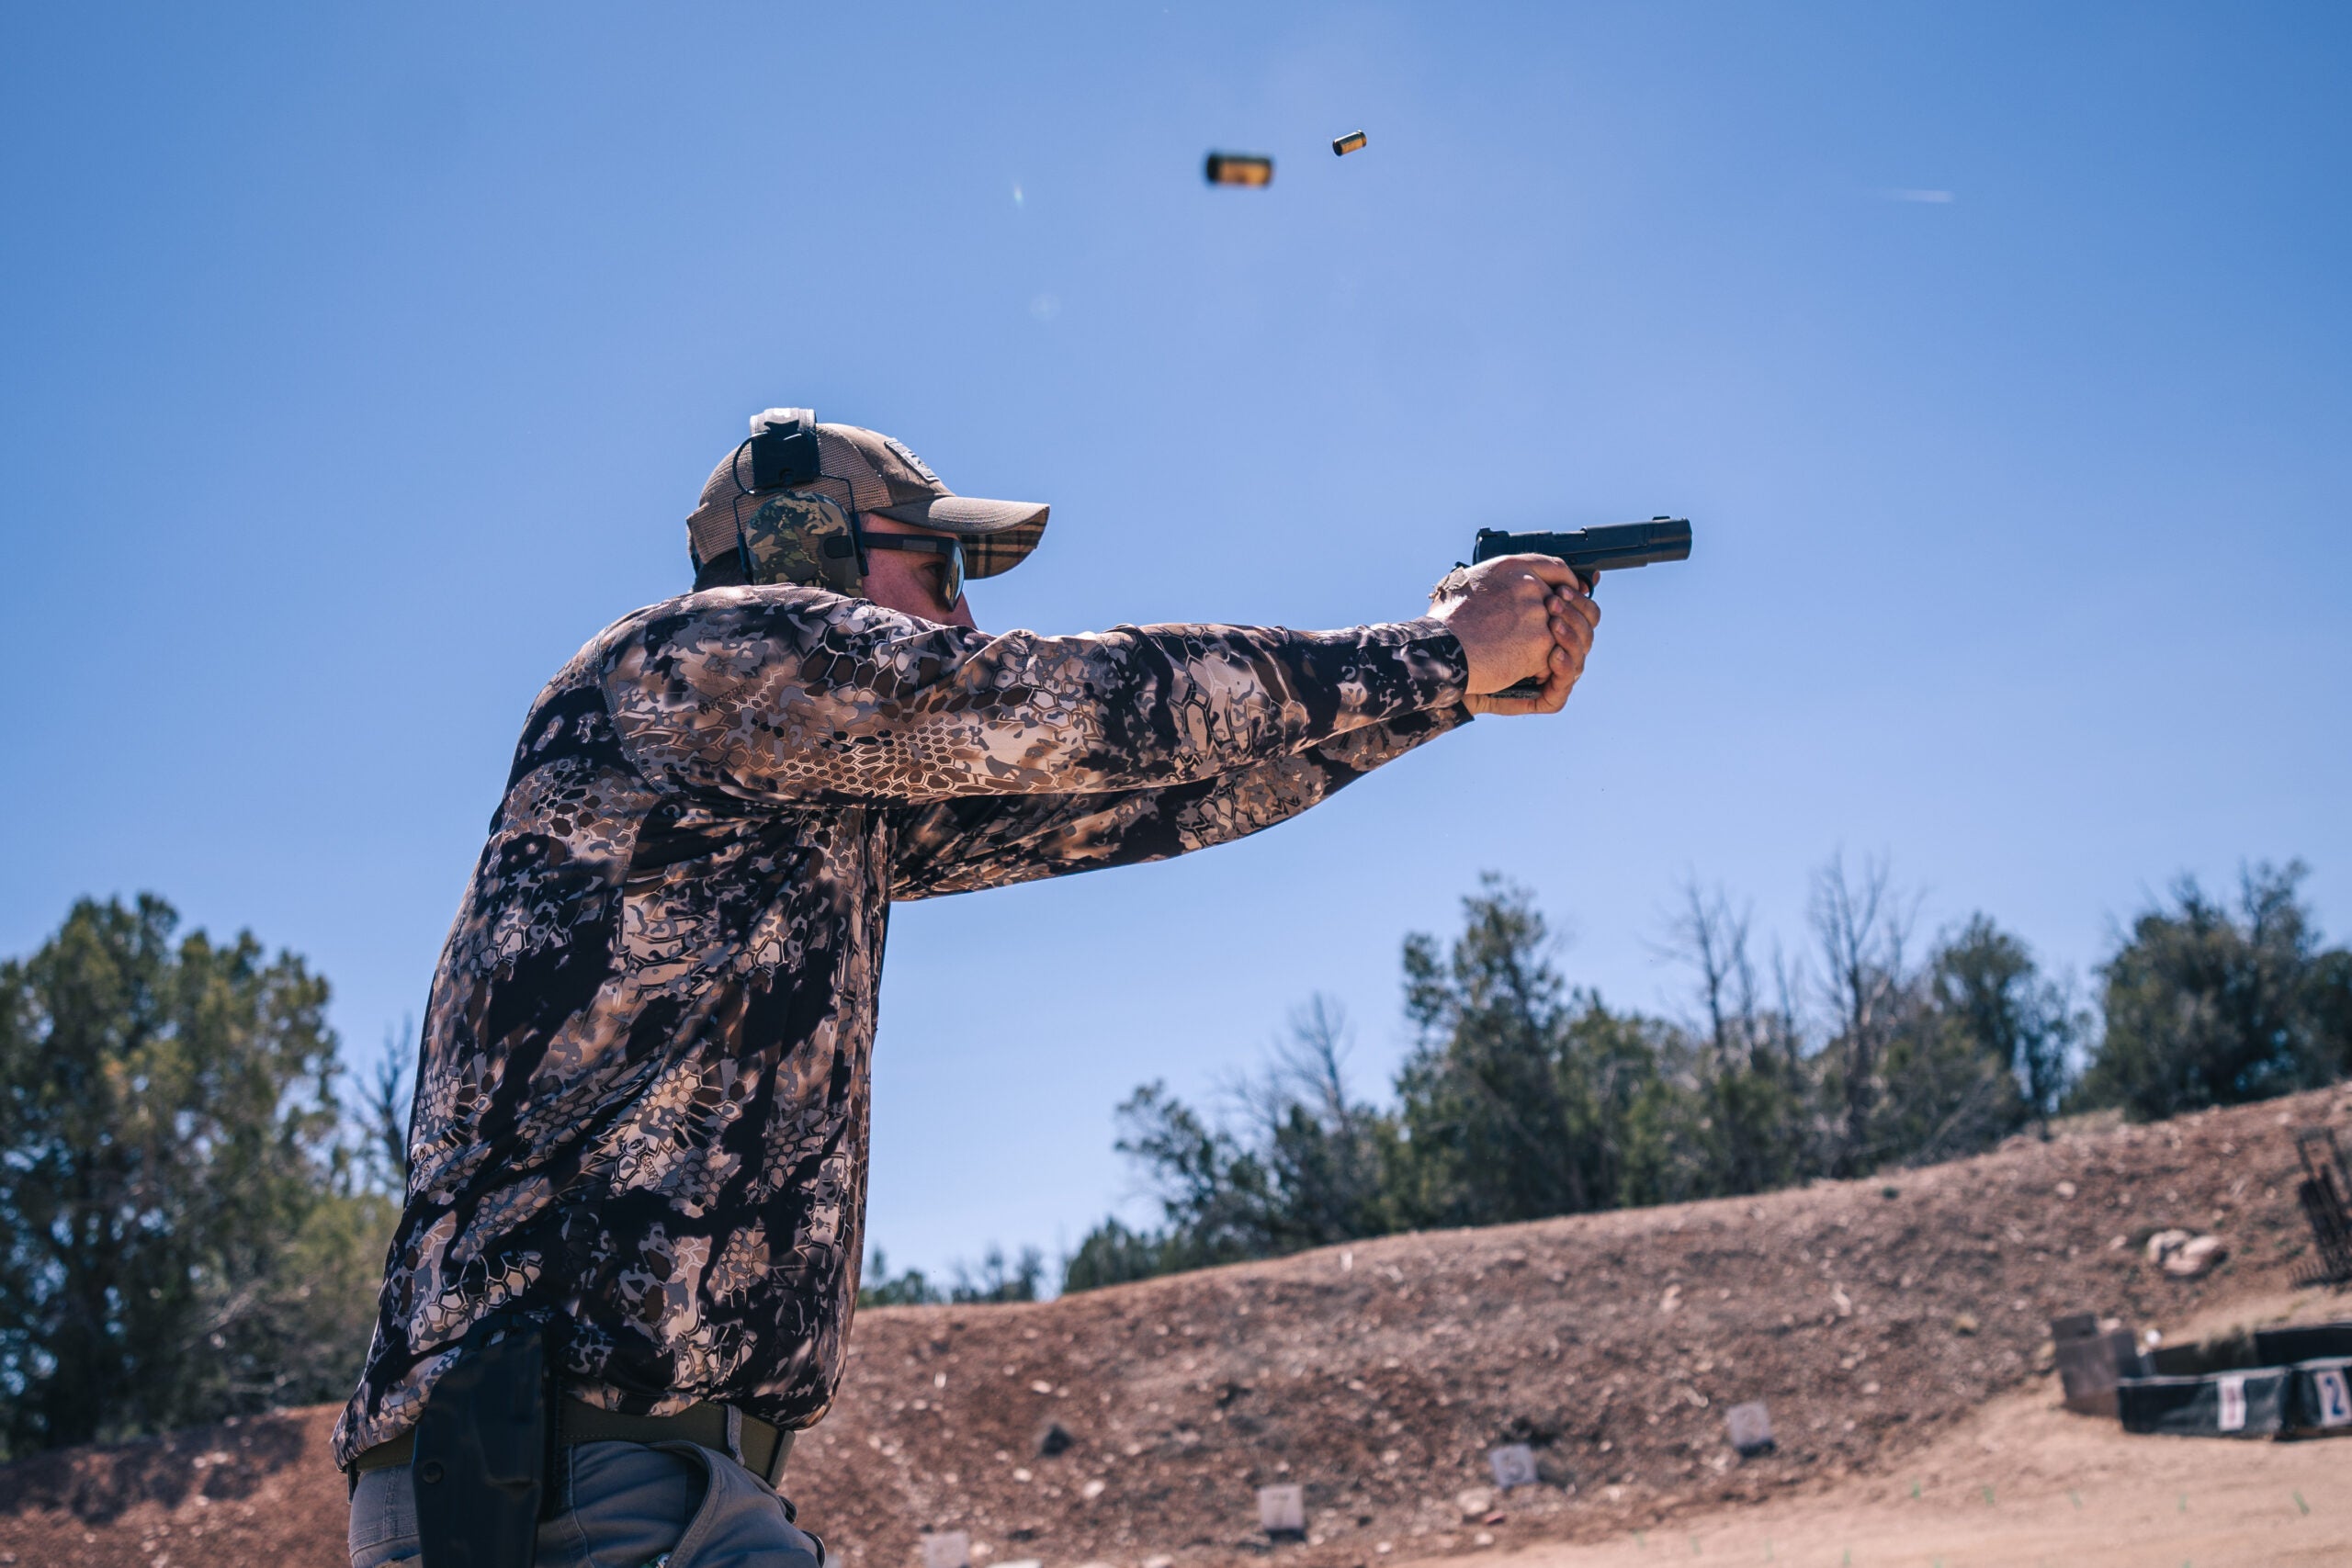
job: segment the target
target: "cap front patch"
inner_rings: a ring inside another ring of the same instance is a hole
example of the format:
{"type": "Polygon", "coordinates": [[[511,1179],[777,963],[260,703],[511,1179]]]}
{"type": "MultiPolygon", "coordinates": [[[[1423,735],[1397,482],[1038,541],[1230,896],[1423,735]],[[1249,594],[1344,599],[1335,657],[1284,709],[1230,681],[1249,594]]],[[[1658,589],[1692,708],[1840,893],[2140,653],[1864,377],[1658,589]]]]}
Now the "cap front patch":
{"type": "Polygon", "coordinates": [[[886,436],[882,438],[887,447],[904,462],[926,482],[934,487],[944,489],[932,469],[915,454],[902,443],[895,438],[886,436]]]}

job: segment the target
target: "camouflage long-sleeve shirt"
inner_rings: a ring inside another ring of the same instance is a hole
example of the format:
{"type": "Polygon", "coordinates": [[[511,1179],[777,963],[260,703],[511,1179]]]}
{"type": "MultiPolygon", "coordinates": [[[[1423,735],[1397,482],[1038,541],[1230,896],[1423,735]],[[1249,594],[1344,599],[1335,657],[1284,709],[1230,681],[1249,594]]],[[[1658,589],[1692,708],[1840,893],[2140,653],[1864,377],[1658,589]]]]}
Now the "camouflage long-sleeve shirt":
{"type": "Polygon", "coordinates": [[[813,1423],[831,1401],[857,1282],[865,1182],[869,1057],[888,903],[1173,855],[1244,836],[1305,809],[1359,775],[1464,721],[1464,655],[1434,619],[1326,633],[1177,625],[1062,637],[947,627],[816,590],[786,587],[707,591],[634,613],[596,637],[539,694],[431,989],[411,1137],[412,1172],[364,1376],[334,1434],[338,1463],[406,1429],[471,1324],[510,1307],[556,1315],[568,1391],[609,1409],[663,1415],[713,1398],[790,1427],[813,1423]]]}

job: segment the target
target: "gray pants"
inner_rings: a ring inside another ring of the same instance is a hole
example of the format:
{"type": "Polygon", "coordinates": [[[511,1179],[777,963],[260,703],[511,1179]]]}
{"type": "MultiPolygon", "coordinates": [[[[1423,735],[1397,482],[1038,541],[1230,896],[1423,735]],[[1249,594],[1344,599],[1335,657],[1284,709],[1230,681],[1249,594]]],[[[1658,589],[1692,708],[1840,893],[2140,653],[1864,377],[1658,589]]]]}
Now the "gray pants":
{"type": "MultiPolygon", "coordinates": [[[[790,1522],[785,1503],[760,1480],[725,1455],[685,1443],[594,1442],[566,1450],[556,1508],[538,1529],[537,1568],[822,1568],[822,1543],[790,1522]]],[[[353,1493],[348,1540],[351,1568],[379,1568],[417,1560],[420,1551],[410,1472],[403,1467],[366,1472],[353,1493]]]]}

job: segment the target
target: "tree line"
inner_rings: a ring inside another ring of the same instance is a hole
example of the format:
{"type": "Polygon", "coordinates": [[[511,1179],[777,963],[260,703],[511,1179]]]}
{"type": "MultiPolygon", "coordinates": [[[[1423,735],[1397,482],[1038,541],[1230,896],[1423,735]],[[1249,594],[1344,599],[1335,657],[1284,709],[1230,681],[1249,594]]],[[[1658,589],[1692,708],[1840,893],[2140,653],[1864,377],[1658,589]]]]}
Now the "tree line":
{"type": "MultiPolygon", "coordinates": [[[[1979,915],[1915,952],[1912,910],[1876,865],[1850,876],[1835,862],[1815,881],[1808,958],[1759,954],[1748,917],[1721,896],[1687,888],[1670,944],[1693,976],[1691,1016],[1678,1021],[1616,1010],[1566,979],[1532,895],[1491,877],[1468,900],[1453,938],[1408,937],[1401,969],[1414,1045],[1385,1105],[1360,1100],[1344,1073],[1346,1020],[1322,999],[1303,1008],[1276,1059],[1214,1116],[1148,1083],[1119,1108],[1119,1143],[1159,1195],[1159,1222],[1138,1230],[1107,1219],[1061,1265],[1067,1291],[1418,1227],[1482,1224],[1770,1188],[1967,1154],[2065,1111],[2112,1105],[2143,1118],[2281,1093],[2352,1072],[2352,952],[2324,947],[2298,891],[2301,867],[2250,869],[2229,900],[2186,882],[2134,922],[2099,972],[2096,1009],[2042,973],[2023,941],[1979,915]]],[[[148,894],[130,902],[82,900],[33,954],[0,963],[0,1457],[345,1397],[363,1355],[406,1167],[408,1031],[352,1089],[326,1014],[330,987],[297,953],[180,931],[170,905],[148,894]]],[[[874,1258],[861,1299],[869,1303],[1034,1300],[1048,1284],[1040,1253],[994,1250],[942,1283],[874,1258]]]]}
{"type": "Polygon", "coordinates": [[[1719,893],[1686,886],[1668,946],[1691,975],[1690,1016],[1671,1020],[1617,1009],[1561,976],[1546,923],[1529,892],[1491,875],[1464,904],[1462,930],[1445,945],[1422,933],[1405,940],[1401,976],[1413,1043],[1385,1106],[1358,1099],[1344,1072],[1345,1019],[1320,998],[1301,1010],[1264,1072],[1233,1088],[1226,1113],[1213,1116],[1150,1082],[1119,1107],[1117,1149],[1136,1163],[1160,1211],[1159,1224],[1140,1230],[1107,1217],[1065,1261],[1063,1289],[1071,1291],[1407,1230],[1500,1224],[1618,1207],[1741,1194],[1967,1156],[2067,1113],[2111,1107],[2143,1120],[2286,1093],[2352,1074],[2352,951],[2324,947],[2298,889],[2302,865],[2249,867],[2227,900],[2186,879],[2132,923],[2098,972],[2095,1009],[2042,970],[2024,941],[1980,913],[1923,944],[1883,863],[1851,871],[1835,860],[1813,880],[1808,951],[1799,959],[1758,953],[1749,916],[1719,893]]]}

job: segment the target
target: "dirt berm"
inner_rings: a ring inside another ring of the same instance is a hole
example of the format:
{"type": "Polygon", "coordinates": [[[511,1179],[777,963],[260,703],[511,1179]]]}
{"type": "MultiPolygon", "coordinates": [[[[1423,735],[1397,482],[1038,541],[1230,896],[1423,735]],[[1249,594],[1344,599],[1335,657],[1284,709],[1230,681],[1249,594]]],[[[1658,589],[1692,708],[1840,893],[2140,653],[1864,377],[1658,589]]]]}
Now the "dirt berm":
{"type": "MultiPolygon", "coordinates": [[[[2083,1308],[2176,1330],[2261,1301],[2346,1315],[2352,1303],[2289,1289],[2309,1241],[2295,1203],[2291,1127],[2324,1119],[2352,1128],[2352,1088],[2143,1127],[2081,1123],[1961,1163],[1766,1196],[1380,1240],[1023,1306],[883,1309],[860,1314],[841,1404],[795,1452],[787,1489],[845,1565],[912,1568],[920,1530],[967,1530],[975,1562],[1203,1564],[1271,1553],[1306,1568],[1613,1538],[1796,1494],[1875,1486],[1996,1398],[2048,1394],[2047,1319],[2083,1308]],[[2220,1235],[2231,1252],[2208,1278],[2175,1280],[2146,1264],[2142,1240],[2170,1226],[2220,1235]],[[1302,1483],[1310,1539],[1272,1544],[1257,1529],[1254,1487],[1302,1483]],[[1768,1400],[1779,1450],[1742,1463],[1724,1439],[1727,1405],[1768,1400]],[[1487,1449],[1512,1440],[1534,1446],[1544,1483],[1488,1500],[1487,1449]]],[[[341,1562],[345,1491],[322,1454],[332,1412],[308,1409],[118,1448],[46,1455],[0,1469],[0,1563],[160,1568],[341,1562]]]]}

